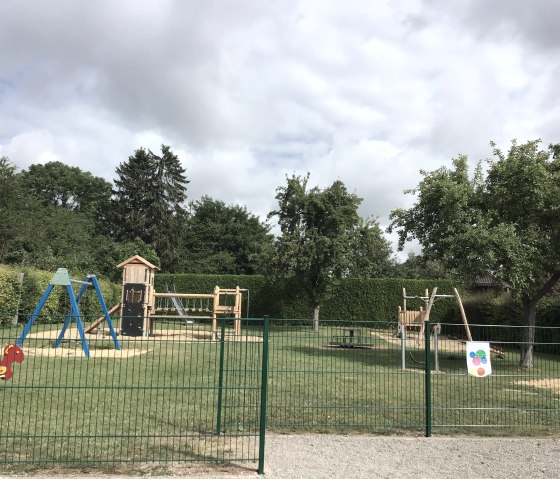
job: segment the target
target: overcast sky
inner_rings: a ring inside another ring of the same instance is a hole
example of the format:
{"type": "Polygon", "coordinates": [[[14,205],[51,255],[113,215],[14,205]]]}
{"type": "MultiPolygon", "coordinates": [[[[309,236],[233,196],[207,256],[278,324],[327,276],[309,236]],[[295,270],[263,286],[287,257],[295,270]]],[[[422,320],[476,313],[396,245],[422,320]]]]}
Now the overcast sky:
{"type": "Polygon", "coordinates": [[[2,0],[0,7],[0,156],[8,156],[18,167],[58,160],[112,181],[116,167],[141,146],[157,151],[163,142],[179,155],[190,180],[188,195],[191,200],[206,194],[229,203],[239,203],[262,217],[275,206],[275,187],[285,184],[285,175],[310,173],[312,185],[326,186],[338,179],[364,199],[360,212],[365,217],[377,217],[385,227],[390,210],[411,204],[413,198],[402,194],[419,183],[419,169],[434,170],[464,152],[473,163],[490,155],[490,139],[506,150],[511,139],[543,139],[543,146],[560,141],[560,27],[560,3],[556,0],[460,0],[448,1],[304,0],[175,0],[148,1],[2,0]]]}

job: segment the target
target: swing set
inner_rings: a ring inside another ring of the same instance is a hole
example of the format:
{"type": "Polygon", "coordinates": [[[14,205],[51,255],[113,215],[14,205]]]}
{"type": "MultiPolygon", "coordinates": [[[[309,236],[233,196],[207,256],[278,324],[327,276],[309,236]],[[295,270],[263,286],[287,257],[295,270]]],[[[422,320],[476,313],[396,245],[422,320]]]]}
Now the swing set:
{"type": "Polygon", "coordinates": [[[100,305],[103,312],[103,318],[107,325],[116,350],[121,350],[120,345],[110,317],[110,313],[107,307],[100,288],[99,283],[95,275],[88,275],[83,281],[71,279],[67,269],[63,268],[59,268],[54,275],[50,282],[16,343],[18,347],[22,346],[25,339],[39,315],[55,286],[61,286],[66,289],[70,304],[70,311],[67,316],[62,328],[53,346],[55,349],[59,346],[63,340],[66,332],[72,321],[75,320],[85,357],[90,358],[90,351],[78,305],[88,287],[92,287],[95,291],[100,305]],[[79,284],[80,288],[77,295],[74,292],[73,284],[79,284]]]}
{"type": "MultiPolygon", "coordinates": [[[[417,331],[416,342],[418,346],[424,338],[425,326],[429,319],[431,310],[434,304],[437,300],[444,299],[455,298],[459,306],[468,341],[472,341],[472,336],[467,319],[461,298],[457,289],[453,288],[453,295],[441,294],[437,294],[438,287],[434,287],[431,293],[426,288],[424,296],[413,296],[407,295],[405,287],[403,290],[403,307],[399,306],[398,311],[398,322],[399,334],[401,341],[401,368],[406,370],[406,347],[407,331],[417,331]],[[425,305],[418,310],[407,310],[407,300],[422,300],[425,305]]],[[[440,330],[440,324],[433,326],[435,353],[436,357],[436,370],[438,370],[438,337],[440,330]]],[[[410,351],[411,360],[420,363],[414,357],[410,351]]]]}

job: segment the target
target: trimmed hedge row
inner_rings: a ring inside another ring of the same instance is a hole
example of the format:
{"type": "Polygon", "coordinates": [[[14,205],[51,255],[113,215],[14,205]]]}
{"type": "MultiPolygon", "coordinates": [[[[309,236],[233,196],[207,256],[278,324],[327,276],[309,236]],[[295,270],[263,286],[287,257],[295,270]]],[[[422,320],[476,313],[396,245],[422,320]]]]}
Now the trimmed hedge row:
{"type": "MultiPolygon", "coordinates": [[[[225,288],[241,287],[250,291],[249,317],[270,316],[274,318],[306,320],[312,318],[312,310],[302,289],[294,278],[267,278],[263,276],[171,274],[157,274],[156,279],[156,291],[166,291],[166,286],[174,287],[177,292],[202,293],[211,293],[216,285],[225,288]]],[[[453,283],[445,280],[377,279],[356,279],[352,278],[334,282],[321,307],[320,318],[325,321],[334,320],[350,321],[357,320],[382,321],[395,321],[398,307],[402,302],[402,287],[406,288],[409,295],[423,295],[426,288],[437,287],[440,294],[452,294],[453,283]]],[[[18,279],[19,268],[0,265],[0,325],[9,324],[18,309],[21,322],[25,322],[34,309],[53,276],[52,272],[24,269],[25,276],[21,291],[18,279]]],[[[470,324],[522,325],[522,306],[508,295],[495,296],[463,295],[464,305],[470,324]]],[[[55,288],[44,307],[39,322],[60,322],[69,310],[68,299],[64,288],[55,288]]],[[[545,297],[539,304],[536,323],[543,326],[560,326],[560,296],[545,297]]],[[[431,319],[440,322],[461,323],[459,311],[455,301],[451,299],[436,302],[432,311],[431,319]]],[[[100,279],[100,285],[108,307],[120,302],[121,286],[100,279]]],[[[84,317],[99,317],[100,309],[95,294],[88,293],[79,305],[84,317]]],[[[423,305],[420,300],[408,300],[407,309],[417,309],[423,305]]],[[[243,306],[243,316],[247,312],[246,297],[243,306]]],[[[72,275],[81,279],[83,275],[72,275]]]]}
{"type": "MultiPolygon", "coordinates": [[[[27,321],[41,298],[52,278],[55,273],[31,269],[22,269],[4,265],[0,265],[0,326],[10,324],[15,314],[19,312],[19,322],[23,323],[27,321]],[[18,278],[19,272],[24,272],[24,279],[20,289],[18,278]]],[[[36,323],[55,323],[63,321],[70,309],[68,296],[65,289],[61,287],[55,287],[51,293],[36,323]]],[[[96,296],[92,290],[80,302],[80,312],[87,320],[101,315],[101,310],[96,296]]],[[[104,280],[98,280],[106,303],[108,307],[120,301],[121,287],[104,280]]],[[[76,278],[83,279],[84,275],[77,275],[76,278]]]]}
{"type": "MultiPolygon", "coordinates": [[[[166,291],[167,286],[174,287],[176,292],[191,293],[212,293],[215,285],[225,288],[239,287],[250,290],[249,317],[257,317],[268,315],[274,318],[291,319],[304,319],[312,317],[312,309],[308,302],[304,293],[294,278],[282,278],[270,279],[262,276],[171,274],[158,274],[155,280],[155,289],[159,292],[166,291]]],[[[398,306],[402,304],[402,288],[406,287],[408,295],[423,295],[426,288],[438,287],[438,292],[451,295],[453,285],[450,281],[398,279],[352,279],[333,282],[330,292],[325,299],[320,309],[320,319],[324,321],[335,320],[351,321],[356,320],[385,321],[396,321],[398,306]]],[[[437,301],[432,313],[432,319],[439,321],[447,320],[455,314],[459,313],[454,301],[437,301]]],[[[417,309],[424,304],[419,300],[409,300],[407,304],[408,309],[417,309]]],[[[246,315],[246,303],[242,313],[246,315]]]]}
{"type": "MultiPolygon", "coordinates": [[[[521,302],[512,297],[510,294],[505,293],[500,295],[471,295],[464,300],[464,305],[466,313],[470,323],[474,324],[489,325],[508,325],[519,326],[523,325],[523,312],[521,302]]],[[[560,296],[546,296],[538,303],[537,310],[537,326],[560,326],[560,296]]]]}
{"type": "MultiPolygon", "coordinates": [[[[453,294],[454,283],[448,280],[381,279],[358,279],[350,278],[333,283],[330,293],[325,299],[321,307],[320,320],[353,320],[396,321],[398,306],[402,305],[402,287],[406,288],[408,296],[422,296],[426,288],[431,289],[437,285],[439,294],[453,294]]],[[[269,279],[262,276],[170,274],[158,274],[156,278],[156,291],[165,291],[166,285],[174,286],[177,292],[211,293],[215,285],[225,288],[233,288],[237,286],[250,290],[250,304],[249,317],[260,317],[266,314],[274,318],[291,319],[304,319],[312,317],[312,310],[304,293],[294,278],[269,279]]],[[[485,325],[522,325],[522,309],[520,303],[507,294],[497,295],[468,295],[461,292],[462,298],[469,323],[485,325]]],[[[552,296],[541,299],[537,312],[537,324],[543,326],[560,326],[560,296],[552,296]]],[[[431,313],[431,321],[462,324],[458,305],[454,299],[441,299],[435,303],[431,313]]],[[[421,300],[407,300],[407,309],[418,309],[424,305],[421,300]]],[[[246,314],[245,303],[242,314],[246,314]]]]}

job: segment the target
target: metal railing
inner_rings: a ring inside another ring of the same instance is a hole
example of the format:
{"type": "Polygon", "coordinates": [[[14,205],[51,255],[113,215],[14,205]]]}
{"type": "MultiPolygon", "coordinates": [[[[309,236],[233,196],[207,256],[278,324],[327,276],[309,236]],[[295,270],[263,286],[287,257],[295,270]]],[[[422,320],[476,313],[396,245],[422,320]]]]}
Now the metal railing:
{"type": "MultiPolygon", "coordinates": [[[[396,433],[411,431],[416,433],[535,434],[557,434],[560,418],[560,328],[536,328],[533,369],[519,367],[524,328],[470,325],[474,340],[490,342],[493,375],[482,378],[467,376],[465,331],[455,324],[427,325],[424,331],[400,331],[397,322],[322,321],[319,332],[313,332],[309,320],[245,319],[241,335],[235,335],[228,320],[223,320],[217,339],[208,323],[188,324],[181,320],[157,321],[153,337],[131,337],[119,335],[120,352],[102,331],[88,336],[91,358],[84,358],[81,343],[71,336],[57,348],[52,347],[61,325],[49,324],[35,326],[23,343],[24,362],[9,364],[14,375],[9,381],[0,381],[0,461],[3,467],[60,464],[97,466],[201,462],[254,464],[255,468],[263,472],[265,429],[279,432],[396,433]]],[[[16,342],[23,328],[0,328],[1,346],[16,342]]]]}
{"type": "Polygon", "coordinates": [[[560,423],[560,328],[535,328],[533,368],[523,368],[519,365],[525,327],[471,325],[473,340],[490,342],[493,372],[491,376],[478,378],[467,375],[466,336],[463,325],[448,324],[428,325],[423,329],[401,331],[397,323],[335,321],[322,323],[318,333],[312,333],[309,322],[304,324],[299,320],[275,320],[271,323],[268,422],[269,429],[280,431],[317,431],[382,433],[404,431],[416,431],[431,435],[433,430],[439,433],[471,432],[478,434],[557,434],[560,423]]]}
{"type": "Polygon", "coordinates": [[[523,347],[528,345],[523,339],[526,326],[493,326],[471,325],[473,340],[489,342],[492,373],[489,377],[477,378],[466,374],[466,343],[462,338],[464,334],[462,326],[451,324],[441,324],[441,333],[438,337],[438,367],[431,370],[431,391],[432,427],[439,432],[470,431],[485,434],[556,434],[560,425],[560,328],[550,327],[536,327],[533,345],[533,368],[520,368],[520,358],[523,347]]]}
{"type": "MultiPolygon", "coordinates": [[[[119,336],[120,350],[101,332],[87,336],[91,358],[86,358],[76,332],[70,328],[62,345],[52,348],[61,325],[37,325],[25,339],[22,348],[25,358],[22,363],[12,362],[8,365],[13,375],[8,381],[0,381],[0,463],[17,470],[31,464],[44,467],[52,464],[109,466],[117,464],[134,466],[142,464],[191,462],[254,463],[261,469],[264,459],[262,430],[265,426],[261,412],[266,384],[262,377],[263,365],[266,360],[267,320],[252,329],[250,336],[230,334],[227,320],[223,320],[220,337],[213,339],[210,325],[169,321],[158,323],[152,337],[119,336]]],[[[22,327],[0,329],[0,345],[16,343],[22,327]]]]}

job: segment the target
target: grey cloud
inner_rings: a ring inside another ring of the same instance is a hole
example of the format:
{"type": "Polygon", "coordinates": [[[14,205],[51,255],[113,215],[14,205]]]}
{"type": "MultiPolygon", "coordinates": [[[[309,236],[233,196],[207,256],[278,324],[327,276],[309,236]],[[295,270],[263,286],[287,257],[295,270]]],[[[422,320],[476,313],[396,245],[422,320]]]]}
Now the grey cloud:
{"type": "Polygon", "coordinates": [[[534,51],[541,54],[543,50],[560,52],[560,30],[557,25],[560,17],[560,3],[555,0],[495,0],[491,1],[477,0],[457,0],[453,2],[441,2],[433,0],[424,0],[427,9],[433,14],[445,14],[450,20],[470,29],[482,40],[500,41],[520,43],[534,51]]]}
{"type": "Polygon", "coordinates": [[[547,56],[555,47],[559,35],[550,24],[558,9],[552,2],[488,2],[460,0],[451,3],[417,0],[374,2],[365,0],[207,1],[112,2],[105,0],[87,3],[64,0],[56,3],[37,1],[0,3],[0,155],[6,154],[21,166],[55,157],[111,180],[116,166],[141,145],[157,150],[162,142],[171,145],[180,155],[189,177],[189,198],[194,199],[205,193],[228,202],[237,201],[263,216],[274,204],[274,188],[284,183],[286,174],[311,172],[311,180],[324,187],[339,178],[364,199],[361,212],[386,222],[390,210],[411,201],[401,191],[417,185],[419,168],[434,169],[462,152],[475,159],[488,154],[488,141],[492,139],[505,146],[512,137],[555,136],[560,112],[556,106],[558,70],[547,56]]]}

